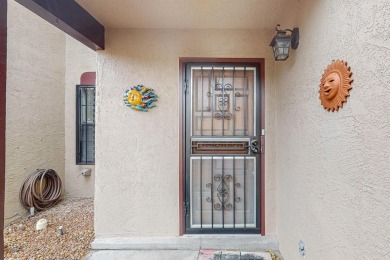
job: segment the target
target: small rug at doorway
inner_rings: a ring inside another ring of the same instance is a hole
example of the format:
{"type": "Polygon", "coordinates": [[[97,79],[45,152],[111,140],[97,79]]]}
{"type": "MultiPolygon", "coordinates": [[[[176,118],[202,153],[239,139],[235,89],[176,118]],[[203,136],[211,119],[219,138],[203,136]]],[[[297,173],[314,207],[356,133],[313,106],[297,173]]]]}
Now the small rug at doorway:
{"type": "Polygon", "coordinates": [[[281,256],[280,256],[279,252],[275,252],[270,250],[268,251],[249,252],[237,251],[232,251],[210,250],[200,250],[198,258],[198,260],[282,260],[281,256]]]}

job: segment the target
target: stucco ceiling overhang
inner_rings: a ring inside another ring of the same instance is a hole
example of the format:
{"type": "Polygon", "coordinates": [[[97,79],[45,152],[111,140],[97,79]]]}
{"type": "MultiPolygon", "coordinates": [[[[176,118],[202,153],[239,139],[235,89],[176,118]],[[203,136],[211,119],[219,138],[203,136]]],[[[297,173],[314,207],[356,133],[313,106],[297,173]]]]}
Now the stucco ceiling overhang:
{"type": "Polygon", "coordinates": [[[282,18],[292,10],[293,5],[300,0],[109,0],[75,0],[85,9],[107,28],[176,28],[187,29],[187,28],[200,29],[273,29],[277,23],[280,23],[282,18]]]}

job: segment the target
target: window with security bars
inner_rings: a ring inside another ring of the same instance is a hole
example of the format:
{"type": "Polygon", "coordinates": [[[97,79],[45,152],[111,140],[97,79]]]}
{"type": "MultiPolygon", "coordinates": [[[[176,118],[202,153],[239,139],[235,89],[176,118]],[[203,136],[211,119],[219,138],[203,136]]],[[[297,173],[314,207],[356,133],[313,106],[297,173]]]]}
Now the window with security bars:
{"type": "Polygon", "coordinates": [[[76,113],[77,111],[76,120],[77,127],[76,140],[76,164],[95,164],[95,85],[77,85],[76,96],[76,113]]]}

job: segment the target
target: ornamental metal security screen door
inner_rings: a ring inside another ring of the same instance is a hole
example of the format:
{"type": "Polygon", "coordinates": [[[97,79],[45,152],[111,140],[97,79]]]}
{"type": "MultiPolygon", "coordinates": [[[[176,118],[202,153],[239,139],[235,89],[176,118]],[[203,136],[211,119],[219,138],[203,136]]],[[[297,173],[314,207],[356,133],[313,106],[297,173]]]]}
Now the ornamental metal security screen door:
{"type": "Polygon", "coordinates": [[[185,63],[185,116],[186,120],[185,141],[186,158],[185,163],[185,233],[189,234],[193,233],[253,233],[260,234],[260,209],[259,205],[260,155],[261,151],[260,138],[260,108],[259,65],[219,63],[185,63]]]}

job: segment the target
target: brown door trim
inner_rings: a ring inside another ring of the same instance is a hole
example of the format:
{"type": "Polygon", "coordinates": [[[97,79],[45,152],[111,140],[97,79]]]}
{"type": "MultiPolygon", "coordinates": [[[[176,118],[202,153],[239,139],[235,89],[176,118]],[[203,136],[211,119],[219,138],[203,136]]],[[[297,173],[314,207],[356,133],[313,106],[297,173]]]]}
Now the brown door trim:
{"type": "MultiPolygon", "coordinates": [[[[6,114],[6,76],[7,68],[6,70],[7,56],[7,0],[0,0],[0,230],[3,231],[4,227],[4,210],[5,178],[5,136],[6,114]]],[[[4,259],[4,241],[3,232],[1,232],[0,239],[0,259],[4,259]]]]}
{"type": "MultiPolygon", "coordinates": [[[[231,62],[238,63],[257,63],[260,68],[260,80],[261,102],[261,112],[260,129],[265,129],[265,76],[265,62],[264,58],[199,58],[183,57],[179,59],[179,87],[180,85],[179,94],[179,148],[179,226],[179,234],[181,237],[184,233],[184,205],[185,169],[185,121],[185,96],[184,89],[185,89],[183,76],[185,68],[185,63],[190,62],[219,62],[227,63],[231,62]]],[[[265,235],[265,161],[265,156],[263,152],[260,156],[261,160],[260,171],[260,220],[261,235],[265,235]]],[[[264,147],[265,141],[263,137],[262,144],[264,147]]]]}

